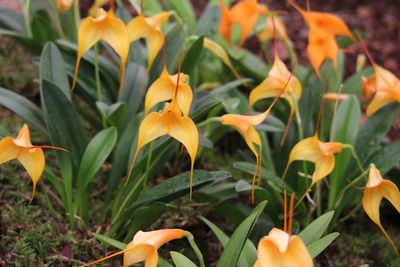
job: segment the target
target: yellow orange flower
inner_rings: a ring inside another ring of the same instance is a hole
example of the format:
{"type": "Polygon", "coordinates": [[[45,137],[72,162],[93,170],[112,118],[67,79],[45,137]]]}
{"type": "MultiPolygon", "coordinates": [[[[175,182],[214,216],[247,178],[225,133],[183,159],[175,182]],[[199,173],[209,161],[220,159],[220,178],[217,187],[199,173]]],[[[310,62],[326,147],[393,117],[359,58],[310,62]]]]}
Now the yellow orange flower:
{"type": "Polygon", "coordinates": [[[73,0],[56,0],[56,4],[57,8],[60,12],[64,12],[68,10],[71,6],[73,2],[73,0]]]}
{"type": "Polygon", "coordinates": [[[89,9],[89,15],[95,17],[97,12],[98,12],[98,9],[111,2],[111,0],[95,0],[92,5],[89,9]]]}
{"type": "Polygon", "coordinates": [[[147,114],[152,107],[161,102],[172,100],[174,96],[177,86],[178,86],[177,93],[177,98],[180,110],[186,117],[189,113],[193,96],[192,90],[189,85],[185,74],[182,73],[173,75],[169,75],[168,71],[165,64],[163,70],[160,76],[149,88],[146,95],[145,102],[145,114],[147,114]],[[177,84],[177,78],[180,74],[179,85],[177,84]]]}
{"type": "Polygon", "coordinates": [[[37,184],[43,172],[45,165],[45,159],[44,154],[42,148],[52,148],[59,149],[59,148],[48,146],[33,146],[30,139],[30,135],[28,126],[25,123],[20,130],[18,135],[15,139],[11,137],[6,137],[0,140],[0,165],[6,162],[11,160],[16,159],[21,163],[28,173],[31,178],[33,183],[33,188],[30,203],[33,199],[35,194],[37,184]]]}
{"type": "Polygon", "coordinates": [[[339,142],[323,142],[319,141],[318,136],[316,135],[302,140],[293,147],[291,151],[289,156],[289,160],[286,168],[285,173],[292,162],[296,160],[300,160],[309,161],[315,164],[315,170],[312,176],[312,182],[310,187],[323,178],[331,173],[334,168],[335,164],[335,158],[334,154],[339,153],[342,151],[344,145],[339,142]]]}
{"type": "Polygon", "coordinates": [[[368,181],[364,192],[363,201],[363,207],[365,211],[369,217],[382,231],[396,252],[397,254],[397,249],[393,241],[383,227],[380,220],[380,214],[379,207],[383,197],[392,203],[392,204],[400,214],[400,194],[399,190],[395,184],[389,180],[383,179],[379,171],[376,167],[372,165],[370,169],[368,181]]]}
{"type": "MultiPolygon", "coordinates": [[[[171,102],[166,104],[162,113],[152,112],[147,115],[142,122],[139,128],[137,147],[135,154],[132,161],[128,175],[127,183],[132,172],[135,161],[142,147],[148,143],[164,135],[168,135],[182,143],[187,150],[191,159],[190,184],[190,199],[192,195],[192,183],[194,164],[198,149],[198,145],[199,139],[197,127],[193,121],[181,108],[178,97],[180,94],[180,90],[186,90],[188,88],[179,86],[180,84],[180,69],[179,67],[176,84],[177,85],[171,102]]],[[[190,105],[184,102],[183,106],[187,112],[190,108],[190,105]]],[[[181,101],[185,100],[183,97],[181,101]]]]}
{"type": "Polygon", "coordinates": [[[123,266],[126,267],[137,263],[144,262],[146,267],[156,267],[158,263],[158,249],[165,244],[173,240],[178,239],[185,237],[185,232],[180,229],[161,229],[163,230],[158,230],[146,232],[140,231],[136,233],[133,239],[124,250],[105,257],[87,264],[81,265],[81,267],[89,266],[119,255],[123,254],[123,266]]]}
{"type": "Polygon", "coordinates": [[[150,17],[146,17],[142,14],[134,18],[128,23],[127,28],[128,29],[129,41],[133,42],[141,38],[147,39],[146,41],[148,52],[148,65],[147,70],[149,70],[153,64],[154,60],[161,49],[165,41],[164,35],[160,28],[162,24],[168,20],[169,14],[168,12],[162,12],[150,17]]]}
{"type": "Polygon", "coordinates": [[[331,93],[326,93],[323,95],[323,99],[326,101],[330,102],[343,101],[349,98],[351,96],[348,94],[335,93],[329,92],[331,93]]]}
{"type": "Polygon", "coordinates": [[[363,96],[366,98],[372,98],[372,100],[369,104],[367,108],[367,115],[370,116],[372,115],[381,108],[391,103],[400,102],[400,81],[394,74],[387,70],[381,67],[374,63],[373,65],[375,73],[376,74],[368,78],[363,77],[363,96]]]}
{"type": "Polygon", "coordinates": [[[289,3],[300,12],[308,26],[310,27],[309,36],[309,42],[307,50],[310,62],[317,73],[319,73],[319,69],[324,60],[329,59],[333,61],[336,65],[336,56],[339,49],[336,42],[335,37],[339,35],[347,36],[353,39],[351,32],[345,22],[337,16],[327,13],[303,10],[297,3],[292,0],[289,0],[289,3]]]}
{"type": "Polygon", "coordinates": [[[235,24],[239,25],[241,34],[240,37],[240,45],[243,45],[245,41],[248,37],[255,26],[257,22],[259,15],[266,15],[269,11],[267,6],[258,4],[258,0],[244,0],[240,1],[236,4],[228,11],[225,7],[223,1],[220,1],[221,17],[219,31],[224,38],[229,42],[231,41],[230,34],[231,36],[231,27],[235,24]]]}
{"type": "Polygon", "coordinates": [[[283,40],[287,40],[288,38],[286,28],[282,20],[279,16],[270,15],[266,17],[265,25],[262,31],[257,34],[258,39],[262,42],[264,42],[268,41],[274,37],[274,25],[275,23],[275,28],[276,34],[278,39],[283,40]]]}
{"type": "Polygon", "coordinates": [[[286,135],[288,130],[295,111],[295,101],[297,101],[301,98],[302,88],[301,84],[296,77],[291,74],[283,62],[278,57],[277,53],[275,53],[275,59],[272,67],[267,77],[264,81],[251,91],[249,98],[249,104],[252,108],[256,102],[263,99],[280,96],[282,98],[287,100],[290,106],[290,113],[289,118],[285,132],[283,136],[282,141],[284,141],[286,135]],[[282,88],[286,88],[282,91],[282,88]]]}
{"type": "Polygon", "coordinates": [[[256,168],[253,174],[252,181],[252,191],[251,195],[252,203],[254,203],[254,191],[255,183],[261,167],[262,142],[260,136],[254,127],[260,124],[266,119],[270,112],[278,97],[277,97],[271,105],[265,112],[255,115],[224,114],[221,118],[221,124],[228,125],[233,127],[242,135],[245,140],[247,145],[252,152],[256,158],[256,168]]]}
{"type": "Polygon", "coordinates": [[[254,267],[310,267],[314,266],[312,259],[304,243],[301,238],[295,235],[291,235],[277,228],[273,228],[268,235],[262,238],[259,242],[257,252],[258,259],[254,265],[254,267]]]}
{"type": "Polygon", "coordinates": [[[120,72],[120,94],[121,96],[126,64],[129,50],[129,43],[127,29],[123,21],[116,17],[113,10],[106,12],[101,8],[98,11],[96,18],[88,17],[80,23],[78,33],[78,47],[77,58],[72,89],[74,87],[76,82],[80,60],[84,53],[90,49],[94,44],[101,40],[103,40],[111,46],[120,57],[121,61],[120,72]]]}

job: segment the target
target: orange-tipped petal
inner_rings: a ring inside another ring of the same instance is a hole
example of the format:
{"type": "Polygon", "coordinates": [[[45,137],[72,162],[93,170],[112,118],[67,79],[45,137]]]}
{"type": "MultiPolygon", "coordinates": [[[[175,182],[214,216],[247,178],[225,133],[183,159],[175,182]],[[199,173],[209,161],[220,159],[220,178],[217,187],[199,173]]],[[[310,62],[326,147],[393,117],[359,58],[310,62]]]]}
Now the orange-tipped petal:
{"type": "Polygon", "coordinates": [[[320,68],[322,64],[325,60],[332,60],[336,67],[336,57],[339,50],[338,46],[334,37],[325,33],[321,31],[311,30],[310,28],[309,36],[309,40],[307,50],[310,62],[316,72],[318,73],[320,68]]]}
{"type": "Polygon", "coordinates": [[[334,102],[338,101],[340,102],[345,100],[349,98],[351,96],[348,94],[343,94],[328,92],[330,93],[326,93],[323,95],[323,99],[328,102],[334,102]]]}
{"type": "Polygon", "coordinates": [[[45,159],[43,151],[41,148],[34,148],[30,149],[26,148],[27,149],[20,149],[20,151],[17,157],[19,161],[24,167],[30,176],[33,182],[33,188],[32,192],[31,201],[33,200],[36,189],[36,186],[43,172],[45,165],[45,159]]]}
{"type": "Polygon", "coordinates": [[[159,230],[155,230],[146,232],[142,231],[138,231],[135,235],[130,245],[134,245],[143,243],[146,244],[151,245],[158,249],[165,244],[173,240],[183,238],[185,234],[183,230],[179,229],[163,229],[159,230]]]}
{"type": "Polygon", "coordinates": [[[240,38],[240,45],[243,45],[246,40],[254,28],[257,22],[259,14],[258,11],[258,7],[257,0],[242,0],[233,6],[229,13],[230,19],[232,24],[239,24],[241,33],[240,38]]]}
{"type": "Polygon", "coordinates": [[[325,177],[331,173],[335,165],[335,157],[332,155],[326,155],[328,156],[324,156],[317,161],[315,166],[315,170],[313,174],[312,180],[312,184],[314,184],[325,177]]]}
{"type": "Polygon", "coordinates": [[[232,42],[231,37],[231,24],[229,10],[225,7],[224,0],[219,0],[219,6],[221,14],[220,18],[220,22],[218,32],[223,36],[226,41],[230,43],[232,42]]]}
{"type": "Polygon", "coordinates": [[[16,158],[18,154],[19,149],[14,143],[13,139],[10,137],[6,137],[0,140],[0,164],[2,164],[6,162],[16,158]]]}
{"type": "MultiPolygon", "coordinates": [[[[145,261],[146,261],[146,267],[147,267],[148,258],[151,257],[156,253],[157,255],[157,249],[152,245],[144,243],[141,243],[133,245],[128,245],[125,251],[124,255],[123,266],[128,266],[145,261]]],[[[155,265],[151,265],[151,267],[157,267],[158,257],[155,265]]],[[[154,261],[150,263],[154,264],[154,261]]]]}
{"type": "Polygon", "coordinates": [[[30,135],[28,126],[25,123],[22,128],[20,130],[17,137],[13,140],[15,145],[22,148],[29,148],[33,146],[30,139],[30,135]]]}
{"type": "Polygon", "coordinates": [[[352,34],[345,22],[339,17],[335,15],[327,13],[317,12],[307,12],[306,19],[310,27],[313,27],[320,31],[323,31],[330,34],[335,36],[340,35],[349,36],[347,37],[352,37],[352,34]]]}
{"type": "Polygon", "coordinates": [[[301,238],[297,236],[292,236],[287,254],[286,260],[284,266],[293,267],[313,267],[314,265],[310,254],[307,248],[301,238]]]}

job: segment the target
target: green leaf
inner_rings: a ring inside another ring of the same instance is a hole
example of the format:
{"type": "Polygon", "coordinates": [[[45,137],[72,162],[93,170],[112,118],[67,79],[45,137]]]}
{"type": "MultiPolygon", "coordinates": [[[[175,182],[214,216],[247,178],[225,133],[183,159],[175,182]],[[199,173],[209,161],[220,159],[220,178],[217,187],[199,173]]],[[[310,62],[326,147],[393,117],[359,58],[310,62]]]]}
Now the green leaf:
{"type": "Polygon", "coordinates": [[[44,48],[41,56],[40,71],[40,78],[41,80],[45,79],[55,84],[64,92],[68,99],[70,99],[70,87],[68,79],[66,72],[64,60],[60,52],[56,46],[51,42],[46,44],[44,48]]]}
{"type": "Polygon", "coordinates": [[[165,0],[163,1],[169,10],[173,10],[177,12],[177,14],[181,17],[183,21],[188,27],[189,33],[193,32],[196,26],[196,18],[193,7],[190,0],[165,0]]]}
{"type": "Polygon", "coordinates": [[[4,128],[4,127],[0,125],[0,138],[5,138],[3,137],[11,136],[11,135],[8,131],[8,130],[4,128]]]}
{"type": "Polygon", "coordinates": [[[125,119],[127,108],[126,104],[123,102],[117,102],[111,105],[107,105],[106,103],[98,101],[96,104],[97,107],[105,118],[106,118],[107,122],[118,129],[122,129],[121,128],[125,119]]]}
{"type": "Polygon", "coordinates": [[[0,8],[0,28],[17,32],[23,34],[25,34],[25,30],[24,21],[23,15],[20,13],[10,9],[0,8]]]}
{"type": "Polygon", "coordinates": [[[392,143],[383,147],[382,149],[378,150],[370,160],[370,163],[374,163],[379,170],[381,171],[382,175],[386,173],[391,169],[399,162],[400,158],[400,143],[392,143]]]}
{"type": "Polygon", "coordinates": [[[42,104],[44,111],[46,122],[47,124],[52,145],[63,148],[69,151],[68,153],[64,152],[57,152],[57,155],[63,157],[71,157],[73,165],[75,170],[78,170],[81,160],[81,158],[86,147],[86,135],[75,109],[72,104],[65,95],[65,93],[54,84],[47,80],[41,80],[41,90],[42,104]]]}
{"type": "Polygon", "coordinates": [[[109,237],[100,234],[94,233],[92,234],[96,237],[95,238],[102,242],[106,242],[105,243],[121,250],[125,249],[127,245],[127,244],[121,242],[113,239],[109,237]]]}
{"type": "MultiPolygon", "coordinates": [[[[242,252],[241,251],[240,257],[238,262],[238,266],[241,267],[252,266],[252,264],[256,261],[257,257],[257,252],[255,247],[253,243],[248,239],[247,239],[242,252]]],[[[227,244],[228,243],[230,238],[216,225],[207,219],[203,217],[199,218],[211,229],[218,239],[224,248],[227,244]]]]}
{"type": "Polygon", "coordinates": [[[39,10],[33,14],[31,26],[33,38],[37,41],[43,44],[49,41],[53,41],[57,39],[58,35],[57,31],[51,26],[55,25],[51,22],[51,18],[45,10],[39,10]]]}
{"type": "Polygon", "coordinates": [[[308,245],[317,240],[319,240],[327,228],[332,219],[334,215],[334,211],[330,211],[322,215],[308,225],[306,228],[301,231],[299,235],[306,245],[308,245]]]}
{"type": "Polygon", "coordinates": [[[323,251],[340,235],[338,232],[334,232],[334,233],[329,234],[320,239],[315,241],[308,245],[307,246],[308,249],[312,258],[314,258],[320,254],[323,251]]]}
{"type": "Polygon", "coordinates": [[[342,93],[350,94],[354,94],[358,96],[361,96],[362,86],[362,81],[361,77],[366,77],[370,76],[374,74],[374,70],[373,67],[367,67],[357,72],[351,76],[344,82],[342,90],[342,93]]]}
{"type": "Polygon", "coordinates": [[[217,264],[217,267],[236,266],[243,248],[245,244],[259,217],[262,213],[268,201],[264,201],[257,205],[257,206],[254,210],[236,229],[232,235],[223,252],[217,264]]]}
{"type": "Polygon", "coordinates": [[[190,78],[190,83],[193,87],[195,83],[194,79],[195,77],[195,73],[198,68],[200,59],[201,59],[203,47],[204,39],[203,35],[195,40],[185,54],[184,60],[183,60],[181,69],[183,73],[187,74],[190,78]]]}
{"type": "Polygon", "coordinates": [[[173,251],[170,252],[173,262],[174,262],[176,267],[197,267],[195,263],[193,263],[190,259],[183,255],[177,252],[173,251]]]}
{"type": "Polygon", "coordinates": [[[29,124],[33,125],[42,132],[47,135],[48,135],[47,129],[45,123],[42,111],[35,105],[24,97],[12,91],[4,89],[0,87],[0,105],[10,110],[15,113],[21,117],[29,124]]]}
{"type": "Polygon", "coordinates": [[[78,191],[82,192],[87,186],[89,184],[110,154],[116,142],[118,134],[116,129],[114,127],[110,127],[99,132],[91,141],[88,145],[83,155],[80,166],[78,174],[78,191]]]}
{"type": "MultiPolygon", "coordinates": [[[[149,203],[157,201],[167,202],[171,200],[179,198],[181,196],[189,194],[190,180],[190,172],[187,172],[171,178],[170,178],[159,184],[153,187],[141,195],[138,199],[130,208],[132,209],[143,205],[149,203]]],[[[230,174],[226,172],[219,172],[215,173],[202,170],[195,170],[193,176],[193,190],[203,187],[222,177],[226,179],[226,178],[230,177],[230,174]]]]}
{"type": "Polygon", "coordinates": [[[396,103],[387,106],[378,111],[363,124],[360,129],[359,133],[357,137],[355,148],[362,162],[365,163],[373,153],[375,153],[377,149],[383,138],[389,130],[400,111],[400,105],[396,103]]]}
{"type": "MultiPolygon", "coordinates": [[[[338,107],[331,129],[331,140],[340,143],[354,145],[359,129],[361,114],[359,102],[355,96],[351,96],[351,97],[342,102],[338,107]]],[[[343,179],[351,158],[351,154],[349,150],[345,150],[336,156],[336,160],[335,167],[329,178],[331,186],[329,193],[329,208],[333,205],[339,190],[345,185],[345,179],[343,179]]]]}
{"type": "Polygon", "coordinates": [[[218,6],[209,6],[202,14],[198,21],[195,33],[198,35],[208,36],[212,36],[216,34],[218,31],[219,24],[220,18],[220,11],[218,6]]]}

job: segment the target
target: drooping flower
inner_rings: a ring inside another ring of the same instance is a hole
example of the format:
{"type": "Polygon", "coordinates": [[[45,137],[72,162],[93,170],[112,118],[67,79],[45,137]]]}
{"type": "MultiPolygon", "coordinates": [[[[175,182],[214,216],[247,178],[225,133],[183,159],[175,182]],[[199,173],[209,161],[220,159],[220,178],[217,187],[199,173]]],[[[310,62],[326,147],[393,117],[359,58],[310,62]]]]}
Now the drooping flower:
{"type": "Polygon", "coordinates": [[[252,152],[256,158],[256,167],[253,174],[252,181],[252,190],[251,194],[252,204],[255,201],[254,196],[254,191],[255,183],[258,177],[260,171],[261,165],[262,146],[262,142],[260,136],[254,126],[260,125],[267,117],[270,113],[272,108],[276,102],[279,97],[278,95],[274,101],[266,111],[262,113],[255,115],[224,114],[221,118],[221,124],[228,125],[233,127],[242,135],[245,140],[247,145],[252,152]]]}
{"type": "Polygon", "coordinates": [[[339,142],[323,142],[319,140],[317,134],[313,136],[302,140],[295,145],[290,152],[289,159],[285,172],[286,173],[290,165],[293,161],[300,160],[309,161],[315,164],[315,169],[312,175],[312,181],[310,187],[311,187],[317,182],[331,173],[334,168],[335,164],[335,154],[340,153],[343,149],[344,145],[339,142]]]}
{"type": "MultiPolygon", "coordinates": [[[[192,195],[192,183],[194,164],[198,149],[199,137],[197,127],[193,121],[181,108],[178,97],[180,94],[179,90],[183,88],[188,89],[180,86],[180,69],[179,67],[177,78],[175,91],[171,102],[165,104],[164,110],[160,113],[156,112],[152,112],[145,116],[139,128],[138,139],[136,151],[131,164],[126,183],[128,182],[133,169],[134,164],[139,153],[144,145],[164,135],[168,135],[182,143],[187,150],[191,159],[190,184],[190,199],[192,195]]],[[[184,102],[183,106],[187,112],[190,108],[190,105],[184,102]]],[[[185,102],[185,99],[180,100],[185,102]]]]}
{"type": "Polygon", "coordinates": [[[58,10],[63,13],[66,11],[72,6],[73,0],[56,0],[56,5],[58,10]]]}
{"type": "Polygon", "coordinates": [[[279,58],[277,53],[275,53],[275,59],[272,67],[267,77],[264,81],[251,91],[249,98],[249,104],[252,108],[256,102],[260,100],[279,96],[279,97],[287,100],[290,106],[290,113],[286,129],[283,136],[282,140],[283,142],[286,136],[292,119],[295,111],[295,101],[297,101],[301,98],[302,88],[301,84],[296,77],[291,74],[283,62],[279,58]],[[282,88],[286,88],[282,91],[282,88]]]}
{"type": "Polygon", "coordinates": [[[266,15],[269,11],[268,6],[258,4],[258,0],[241,0],[236,4],[228,11],[224,5],[223,1],[220,0],[221,18],[220,24],[219,31],[224,38],[229,42],[231,42],[231,27],[236,24],[240,26],[240,45],[243,45],[245,41],[248,37],[255,26],[260,15],[266,15]]]}
{"type": "Polygon", "coordinates": [[[380,213],[379,209],[382,199],[385,198],[392,203],[392,204],[400,214],[400,194],[399,190],[395,184],[389,180],[383,179],[379,171],[373,164],[370,169],[368,181],[365,189],[362,203],[365,211],[369,217],[382,231],[396,252],[397,254],[397,248],[393,241],[383,227],[380,220],[380,213]]]}
{"type": "Polygon", "coordinates": [[[169,12],[162,12],[150,17],[145,17],[143,13],[138,16],[134,18],[129,22],[127,26],[129,39],[129,42],[133,42],[143,37],[146,41],[148,53],[148,63],[147,72],[150,69],[157,55],[161,49],[165,41],[164,35],[160,28],[162,24],[168,20],[169,16],[169,12]]]}
{"type": "Polygon", "coordinates": [[[33,188],[30,203],[33,199],[35,194],[37,184],[42,174],[45,167],[45,159],[42,147],[43,148],[52,148],[62,150],[64,150],[59,148],[48,146],[35,146],[31,144],[29,129],[25,123],[20,130],[18,135],[15,139],[11,137],[6,137],[0,140],[0,165],[10,160],[17,159],[22,165],[28,173],[32,180],[33,184],[33,188]]]}
{"type": "Polygon", "coordinates": [[[144,262],[146,267],[156,267],[158,263],[158,249],[165,244],[173,240],[178,239],[185,237],[185,231],[178,229],[164,229],[160,230],[156,230],[147,232],[139,231],[136,233],[133,239],[127,246],[124,250],[105,257],[87,264],[81,265],[81,267],[89,266],[103,261],[119,255],[123,254],[123,266],[126,267],[137,263],[144,262]]]}
{"type": "Polygon", "coordinates": [[[152,107],[159,103],[171,100],[174,96],[176,89],[177,91],[177,99],[180,109],[186,117],[189,113],[193,96],[192,90],[189,85],[185,74],[183,73],[172,75],[169,74],[165,64],[163,70],[160,76],[149,88],[146,94],[145,101],[145,114],[147,114],[152,107]],[[177,78],[180,74],[179,85],[177,83],[177,78]]]}
{"type": "Polygon", "coordinates": [[[262,42],[266,42],[274,38],[274,25],[275,24],[276,35],[278,39],[283,40],[287,40],[288,38],[286,28],[282,20],[279,16],[269,15],[266,18],[265,25],[262,31],[257,34],[258,39],[262,42]]]}
{"type": "Polygon", "coordinates": [[[363,82],[362,84],[363,94],[365,98],[373,98],[367,107],[367,115],[371,116],[380,109],[385,106],[391,103],[400,102],[400,81],[394,74],[387,70],[379,66],[374,63],[373,65],[375,73],[374,75],[367,78],[362,77],[363,82]]]}
{"type": "Polygon", "coordinates": [[[274,227],[269,233],[268,235],[261,238],[258,244],[257,253],[257,260],[254,265],[254,267],[313,267],[314,265],[312,259],[308,250],[301,238],[299,236],[291,234],[292,228],[294,205],[294,193],[291,198],[289,216],[287,216],[287,211],[286,192],[285,190],[284,197],[284,231],[274,227]]]}
{"type": "Polygon", "coordinates": [[[309,42],[307,50],[310,62],[317,73],[319,73],[319,69],[322,63],[327,59],[331,59],[335,65],[336,63],[336,56],[339,49],[335,38],[339,35],[347,36],[353,39],[351,32],[345,22],[337,16],[327,13],[305,10],[298,5],[295,1],[289,0],[289,2],[293,7],[297,9],[302,16],[309,27],[309,42]]]}
{"type": "Polygon", "coordinates": [[[95,44],[102,39],[111,46],[120,57],[121,61],[120,68],[120,84],[119,91],[121,96],[126,64],[129,50],[129,44],[127,28],[123,21],[116,17],[113,10],[111,9],[107,12],[100,8],[98,10],[96,18],[88,17],[80,23],[78,33],[78,47],[77,58],[73,82],[72,88],[75,87],[80,61],[85,52],[86,52],[95,44]]]}

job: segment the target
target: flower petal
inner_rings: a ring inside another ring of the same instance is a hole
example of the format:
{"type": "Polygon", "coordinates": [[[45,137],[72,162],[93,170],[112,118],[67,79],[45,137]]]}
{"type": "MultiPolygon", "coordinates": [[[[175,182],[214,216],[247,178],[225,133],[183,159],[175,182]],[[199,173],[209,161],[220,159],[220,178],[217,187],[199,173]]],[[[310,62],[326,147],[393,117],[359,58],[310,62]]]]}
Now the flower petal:
{"type": "Polygon", "coordinates": [[[320,67],[325,60],[328,59],[332,60],[336,67],[336,56],[339,50],[338,46],[334,37],[325,33],[321,31],[317,31],[310,29],[309,36],[309,40],[308,44],[307,51],[309,58],[311,64],[317,73],[318,73],[320,67]]]}
{"type": "Polygon", "coordinates": [[[16,158],[18,153],[18,148],[14,143],[13,139],[10,137],[6,137],[0,140],[0,164],[2,164],[8,161],[16,158]]]}
{"type": "Polygon", "coordinates": [[[380,109],[385,106],[391,103],[400,101],[400,94],[398,98],[397,96],[393,91],[387,90],[378,90],[375,94],[372,100],[369,104],[367,108],[367,116],[371,116],[380,109]]]}
{"type": "Polygon", "coordinates": [[[159,230],[155,230],[146,232],[142,231],[138,231],[135,235],[130,245],[146,244],[151,245],[157,249],[157,250],[162,246],[167,243],[173,240],[183,238],[184,236],[184,231],[180,229],[163,229],[159,230]]]}
{"type": "Polygon", "coordinates": [[[290,244],[286,253],[284,256],[284,264],[281,266],[294,267],[313,267],[314,265],[312,259],[308,250],[304,243],[301,239],[300,237],[293,235],[295,236],[291,236],[290,244]]]}
{"type": "Polygon", "coordinates": [[[230,18],[232,24],[239,24],[241,33],[240,40],[240,45],[243,45],[245,41],[248,37],[255,26],[257,22],[258,18],[258,9],[257,0],[242,0],[233,6],[230,12],[230,18]]]}
{"type": "Polygon", "coordinates": [[[172,99],[173,96],[176,88],[176,84],[175,84],[171,81],[171,77],[168,72],[165,66],[160,76],[149,88],[146,94],[145,103],[145,114],[147,114],[151,108],[155,106],[156,104],[172,99]]]}
{"type": "Polygon", "coordinates": [[[231,26],[229,10],[225,7],[224,0],[219,0],[219,7],[221,12],[220,23],[218,31],[224,38],[227,42],[231,43],[232,42],[231,37],[231,26]]]}
{"type": "Polygon", "coordinates": [[[259,265],[263,267],[281,267],[283,262],[282,255],[279,251],[278,247],[276,245],[268,236],[262,238],[259,242],[257,251],[258,257],[259,265]]]}
{"type": "Polygon", "coordinates": [[[292,149],[290,153],[288,165],[295,160],[302,160],[309,161],[315,163],[320,159],[323,155],[320,149],[318,138],[314,136],[302,140],[295,145],[292,149]]]}
{"type": "Polygon", "coordinates": [[[158,254],[157,250],[154,250],[153,253],[150,254],[147,258],[145,262],[145,267],[157,267],[158,261],[158,254]]]}
{"type": "Polygon", "coordinates": [[[381,190],[383,197],[390,201],[392,205],[396,208],[396,209],[400,214],[400,193],[398,188],[394,183],[389,180],[385,179],[382,184],[380,190],[381,188],[381,190]]]}
{"type": "Polygon", "coordinates": [[[128,245],[126,249],[124,249],[124,254],[123,265],[124,267],[132,265],[140,262],[147,261],[147,258],[152,256],[153,254],[158,252],[154,246],[148,244],[140,243],[141,244],[136,244],[132,246],[128,245]]]}
{"type": "Polygon", "coordinates": [[[22,128],[20,130],[18,134],[17,138],[14,139],[14,144],[20,147],[25,148],[31,148],[33,145],[31,143],[29,129],[27,125],[28,124],[24,124],[22,128]]]}
{"type": "Polygon", "coordinates": [[[32,148],[30,149],[20,149],[20,151],[17,157],[17,158],[24,167],[30,176],[33,182],[33,188],[32,192],[31,201],[33,200],[36,189],[36,186],[39,180],[39,179],[43,172],[45,165],[45,159],[43,151],[41,148],[32,148]]]}
{"type": "Polygon", "coordinates": [[[344,35],[349,37],[353,37],[348,27],[344,21],[339,17],[335,15],[329,13],[315,12],[307,12],[306,16],[307,18],[308,23],[310,27],[314,27],[321,31],[325,31],[327,33],[333,35],[344,35]]]}
{"type": "Polygon", "coordinates": [[[314,174],[313,172],[312,184],[314,184],[325,177],[331,173],[335,165],[335,157],[332,155],[327,155],[322,157],[316,162],[315,169],[314,174]]]}

